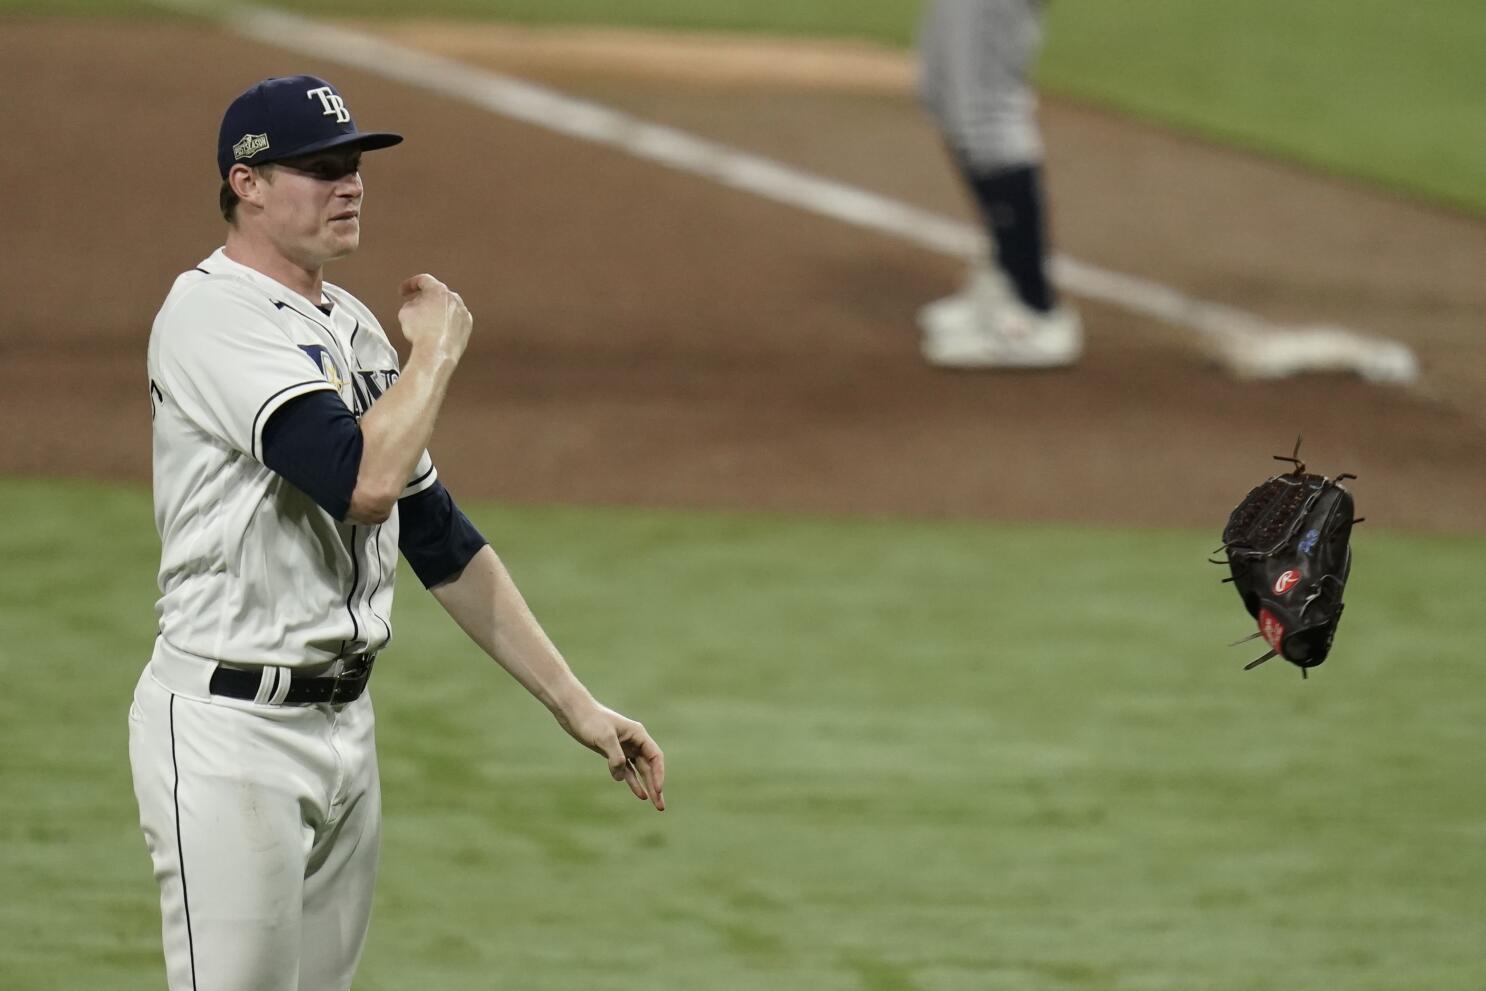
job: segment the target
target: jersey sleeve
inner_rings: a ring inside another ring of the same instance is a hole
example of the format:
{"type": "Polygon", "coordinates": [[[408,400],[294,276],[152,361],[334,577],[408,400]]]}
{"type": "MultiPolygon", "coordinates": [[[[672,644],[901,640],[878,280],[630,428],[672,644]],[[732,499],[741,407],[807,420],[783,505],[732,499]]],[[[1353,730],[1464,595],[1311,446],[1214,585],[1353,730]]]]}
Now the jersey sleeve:
{"type": "Polygon", "coordinates": [[[426,448],[422,453],[407,484],[398,499],[404,499],[425,491],[438,484],[438,474],[429,454],[426,448]]]}
{"type": "Polygon", "coordinates": [[[186,290],[157,324],[152,369],[164,391],[193,423],[222,443],[262,461],[262,431],[274,412],[290,400],[314,391],[335,389],[315,362],[285,332],[274,318],[273,303],[250,288],[225,278],[209,278],[186,290]]]}

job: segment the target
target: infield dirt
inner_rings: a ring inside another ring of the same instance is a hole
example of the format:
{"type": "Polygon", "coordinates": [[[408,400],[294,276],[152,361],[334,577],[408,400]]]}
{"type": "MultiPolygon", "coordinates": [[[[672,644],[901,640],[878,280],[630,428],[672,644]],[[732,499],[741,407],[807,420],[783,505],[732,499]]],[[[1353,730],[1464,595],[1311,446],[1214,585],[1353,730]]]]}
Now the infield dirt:
{"type": "MultiPolygon", "coordinates": [[[[212,146],[222,106],[262,76],[310,70],[337,80],[362,127],[404,131],[405,146],[368,157],[363,250],[328,273],[394,325],[397,281],[425,269],[460,289],[476,316],[476,333],[436,434],[435,457],[457,496],[539,501],[1219,526],[1227,510],[1302,430],[1314,470],[1356,472],[1359,507],[1377,524],[1415,529],[1478,530],[1486,476],[1486,364],[1478,329],[1486,304],[1486,223],[1057,101],[1044,104],[1055,243],[1074,257],[1284,321],[1343,324],[1413,344],[1426,369],[1423,386],[1406,391],[1335,377],[1236,383],[1203,357],[1190,334],[1083,301],[1090,351],[1076,370],[1037,374],[953,374],[928,370],[917,357],[913,312],[958,282],[956,261],[356,71],[245,41],[200,23],[9,19],[1,32],[0,209],[9,230],[0,283],[0,347],[8,382],[0,472],[148,480],[150,469],[144,347],[152,316],[173,278],[221,242],[212,146]]],[[[898,82],[836,86],[790,74],[682,79],[612,61],[518,59],[496,44],[472,50],[466,36],[461,56],[941,212],[970,215],[931,128],[898,82]]],[[[429,46],[438,40],[384,25],[429,46]]]]}

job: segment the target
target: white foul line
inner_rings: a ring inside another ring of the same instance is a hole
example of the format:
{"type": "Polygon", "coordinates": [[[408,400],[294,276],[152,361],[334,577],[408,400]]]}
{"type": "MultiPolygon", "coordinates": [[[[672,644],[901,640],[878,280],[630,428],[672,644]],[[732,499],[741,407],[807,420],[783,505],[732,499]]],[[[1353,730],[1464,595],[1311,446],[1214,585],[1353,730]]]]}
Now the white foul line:
{"type": "MultiPolygon", "coordinates": [[[[983,249],[984,235],[977,227],[761,157],[511,77],[408,48],[371,35],[266,8],[240,7],[225,12],[224,21],[237,33],[281,48],[344,64],[469,103],[503,116],[603,145],[781,203],[903,239],[934,251],[965,258],[983,249]]],[[[1417,377],[1417,361],[1407,345],[1337,327],[1284,328],[1239,309],[1193,297],[1157,282],[1105,270],[1060,254],[1053,259],[1053,275],[1059,286],[1076,295],[1197,332],[1213,352],[1236,373],[1252,377],[1277,377],[1307,370],[1352,371],[1378,382],[1411,382],[1417,377]]],[[[167,5],[203,13],[213,12],[213,5],[192,0],[156,0],[167,5]]]]}

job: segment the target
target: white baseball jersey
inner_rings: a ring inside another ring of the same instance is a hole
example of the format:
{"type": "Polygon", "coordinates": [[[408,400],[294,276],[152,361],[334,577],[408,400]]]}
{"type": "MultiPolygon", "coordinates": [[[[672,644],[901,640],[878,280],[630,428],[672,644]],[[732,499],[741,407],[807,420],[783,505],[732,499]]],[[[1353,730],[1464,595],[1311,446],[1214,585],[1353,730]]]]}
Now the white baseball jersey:
{"type": "MultiPolygon", "coordinates": [[[[378,651],[389,642],[394,579],[399,551],[397,514],[379,526],[336,521],[308,496],[263,464],[263,426],[284,403],[315,390],[333,390],[358,418],[397,379],[399,358],[372,313],[349,293],[327,283],[323,290],[331,312],[253,269],[230,260],[220,248],[196,268],[178,276],[153,325],[148,352],[153,424],[155,517],[162,545],[157,611],[160,636],[172,647],[203,658],[248,665],[316,666],[350,654],[378,651]]],[[[425,450],[403,497],[427,489],[438,477],[425,450]]]]}

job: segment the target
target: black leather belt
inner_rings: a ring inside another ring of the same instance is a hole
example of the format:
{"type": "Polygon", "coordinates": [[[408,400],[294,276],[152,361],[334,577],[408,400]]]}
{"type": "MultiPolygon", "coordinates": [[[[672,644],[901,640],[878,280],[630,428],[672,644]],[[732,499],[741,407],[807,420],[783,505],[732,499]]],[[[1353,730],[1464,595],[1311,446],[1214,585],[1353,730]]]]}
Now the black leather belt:
{"type": "MultiPolygon", "coordinates": [[[[324,704],[336,705],[352,702],[359,698],[367,686],[376,654],[362,654],[346,658],[338,675],[308,678],[292,677],[288,691],[279,704],[293,706],[324,704]]],[[[233,668],[219,664],[211,676],[209,687],[212,694],[245,700],[257,699],[262,681],[262,670],[233,668]]]]}

